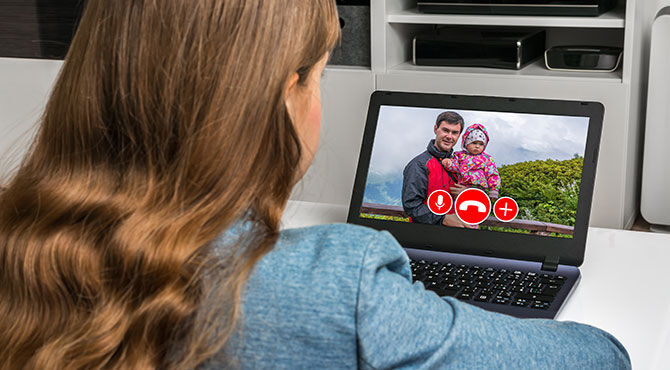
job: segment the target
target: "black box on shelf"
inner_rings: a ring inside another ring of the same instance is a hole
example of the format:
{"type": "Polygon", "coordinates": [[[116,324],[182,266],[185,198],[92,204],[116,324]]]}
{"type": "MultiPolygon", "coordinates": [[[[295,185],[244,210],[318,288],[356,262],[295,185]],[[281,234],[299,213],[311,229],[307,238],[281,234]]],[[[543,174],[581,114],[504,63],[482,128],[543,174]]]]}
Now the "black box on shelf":
{"type": "Polygon", "coordinates": [[[339,16],[342,35],[341,44],[335,47],[330,58],[329,64],[338,65],[371,66],[370,26],[370,0],[336,0],[339,16]]]}
{"type": "Polygon", "coordinates": [[[545,49],[545,30],[491,28],[447,27],[430,34],[417,35],[413,41],[413,62],[417,65],[439,66],[486,67],[510,69],[520,69],[530,62],[542,56],[545,49]]]}
{"type": "Polygon", "coordinates": [[[612,9],[616,6],[617,0],[417,0],[417,10],[428,13],[459,14],[533,15],[546,16],[597,16],[612,9]]]}
{"type": "Polygon", "coordinates": [[[581,71],[598,72],[613,72],[619,67],[622,57],[622,48],[618,47],[596,46],[555,46],[545,51],[545,64],[548,69],[553,70],[581,71]]]}

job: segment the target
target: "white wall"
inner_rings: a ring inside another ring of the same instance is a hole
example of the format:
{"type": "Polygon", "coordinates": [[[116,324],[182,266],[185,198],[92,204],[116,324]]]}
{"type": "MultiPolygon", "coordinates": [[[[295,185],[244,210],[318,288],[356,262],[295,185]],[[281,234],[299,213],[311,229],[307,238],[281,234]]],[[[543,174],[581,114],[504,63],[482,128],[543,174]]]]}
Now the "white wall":
{"type": "Polygon", "coordinates": [[[24,155],[30,144],[49,93],[62,64],[60,61],[23,59],[13,58],[0,58],[0,183],[4,182],[7,176],[24,155]]]}
{"type": "Polygon", "coordinates": [[[321,85],[322,97],[322,125],[319,146],[311,167],[294,189],[291,199],[349,206],[367,113],[369,98],[375,88],[375,79],[372,71],[351,67],[328,67],[324,74],[321,85]]]}

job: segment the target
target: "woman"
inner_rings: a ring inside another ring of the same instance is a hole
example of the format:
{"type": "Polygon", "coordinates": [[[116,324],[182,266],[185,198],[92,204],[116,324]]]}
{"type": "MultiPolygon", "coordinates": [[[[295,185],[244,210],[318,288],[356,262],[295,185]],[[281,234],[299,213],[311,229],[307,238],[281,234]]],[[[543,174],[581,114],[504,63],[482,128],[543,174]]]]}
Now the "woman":
{"type": "Polygon", "coordinates": [[[599,330],[578,324],[520,320],[480,310],[449,298],[442,299],[410,282],[407,257],[390,235],[345,224],[279,232],[279,221],[291,189],[310,164],[318,142],[320,116],[319,77],[340,30],[333,0],[287,1],[211,0],[89,0],[77,33],[49,101],[35,143],[0,200],[0,368],[133,368],[253,367],[540,366],[629,366],[626,353],[616,340],[599,330]]]}

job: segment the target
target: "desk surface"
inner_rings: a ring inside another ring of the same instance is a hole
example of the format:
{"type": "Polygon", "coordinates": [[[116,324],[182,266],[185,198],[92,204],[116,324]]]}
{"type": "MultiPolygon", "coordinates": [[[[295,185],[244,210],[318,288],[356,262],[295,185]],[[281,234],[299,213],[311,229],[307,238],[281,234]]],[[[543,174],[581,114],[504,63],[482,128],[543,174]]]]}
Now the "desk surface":
{"type": "MultiPolygon", "coordinates": [[[[623,343],[630,355],[634,369],[666,369],[670,367],[670,290],[667,285],[670,281],[670,234],[660,234],[596,228],[589,228],[584,264],[580,267],[582,275],[581,281],[557,318],[562,321],[574,321],[599,327],[611,333],[623,343]]],[[[347,210],[346,206],[290,201],[282,220],[284,228],[290,228],[346,221],[347,210]]]]}

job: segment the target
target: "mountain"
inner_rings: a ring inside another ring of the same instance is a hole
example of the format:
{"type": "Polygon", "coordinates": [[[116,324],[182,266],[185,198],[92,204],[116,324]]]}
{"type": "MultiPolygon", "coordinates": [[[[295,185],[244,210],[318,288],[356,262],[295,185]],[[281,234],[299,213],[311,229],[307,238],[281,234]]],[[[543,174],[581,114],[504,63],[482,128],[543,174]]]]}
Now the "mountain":
{"type": "Polygon", "coordinates": [[[385,180],[377,179],[372,182],[369,181],[366,185],[364,193],[363,202],[387,205],[402,206],[401,200],[402,184],[402,176],[399,177],[389,178],[385,180]]]}

